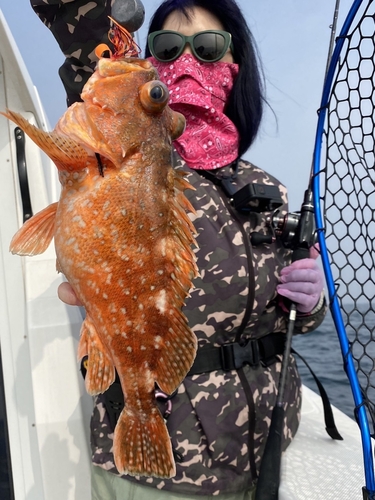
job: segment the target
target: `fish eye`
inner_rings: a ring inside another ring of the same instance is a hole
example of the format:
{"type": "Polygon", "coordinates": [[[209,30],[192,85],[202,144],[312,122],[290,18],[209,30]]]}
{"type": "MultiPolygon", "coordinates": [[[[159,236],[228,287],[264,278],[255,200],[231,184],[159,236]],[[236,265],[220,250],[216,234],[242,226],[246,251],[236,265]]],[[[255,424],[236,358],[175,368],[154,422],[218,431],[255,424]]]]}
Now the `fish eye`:
{"type": "Polygon", "coordinates": [[[142,86],[140,93],[140,99],[142,104],[146,111],[155,112],[160,112],[164,109],[168,102],[169,98],[169,93],[168,89],[166,85],[160,81],[151,81],[142,86]]]}
{"type": "Polygon", "coordinates": [[[163,87],[159,85],[155,85],[155,86],[151,88],[150,93],[150,98],[155,101],[159,101],[164,100],[165,95],[165,91],[163,87]]]}

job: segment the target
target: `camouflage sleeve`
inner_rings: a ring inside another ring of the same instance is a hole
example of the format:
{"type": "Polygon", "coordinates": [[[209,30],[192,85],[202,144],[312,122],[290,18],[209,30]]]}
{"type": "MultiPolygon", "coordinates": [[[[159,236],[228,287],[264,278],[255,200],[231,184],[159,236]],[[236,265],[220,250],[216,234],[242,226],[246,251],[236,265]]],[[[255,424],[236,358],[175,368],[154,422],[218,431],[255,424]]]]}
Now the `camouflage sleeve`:
{"type": "Polygon", "coordinates": [[[81,101],[80,96],[83,86],[94,71],[97,60],[95,54],[95,49],[98,44],[103,43],[111,44],[108,39],[109,21],[108,17],[111,7],[111,0],[97,0],[93,1],[83,0],[30,0],[32,7],[40,19],[51,31],[66,58],[59,70],[59,74],[66,91],[68,106],[77,101],[81,101]]]}
{"type": "Polygon", "coordinates": [[[328,310],[328,307],[324,296],[319,304],[310,314],[306,315],[297,315],[295,325],[295,333],[308,333],[316,329],[320,326],[323,321],[328,310]]]}

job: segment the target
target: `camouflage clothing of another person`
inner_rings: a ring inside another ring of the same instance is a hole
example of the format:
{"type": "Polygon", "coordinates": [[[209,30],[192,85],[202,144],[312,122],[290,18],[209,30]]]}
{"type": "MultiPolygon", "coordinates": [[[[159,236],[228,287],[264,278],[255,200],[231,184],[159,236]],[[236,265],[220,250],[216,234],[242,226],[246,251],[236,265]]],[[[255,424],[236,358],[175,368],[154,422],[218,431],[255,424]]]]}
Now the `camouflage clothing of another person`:
{"type": "Polygon", "coordinates": [[[103,17],[107,18],[111,11],[111,0],[98,0],[94,1],[82,0],[30,0],[32,7],[42,21],[52,32],[66,58],[59,70],[59,75],[64,85],[67,96],[67,102],[68,106],[81,99],[80,94],[84,85],[92,74],[98,61],[95,55],[95,49],[99,43],[105,43],[110,46],[108,38],[108,26],[103,23],[103,17]]]}

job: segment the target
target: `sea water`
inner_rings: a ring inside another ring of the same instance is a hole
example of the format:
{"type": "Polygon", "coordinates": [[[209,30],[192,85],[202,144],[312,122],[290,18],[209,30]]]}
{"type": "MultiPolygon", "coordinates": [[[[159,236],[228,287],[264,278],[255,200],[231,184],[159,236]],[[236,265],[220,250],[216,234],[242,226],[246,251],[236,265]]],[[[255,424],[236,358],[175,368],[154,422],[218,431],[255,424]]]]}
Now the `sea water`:
{"type": "MultiPolygon", "coordinates": [[[[332,404],[338,408],[350,417],[354,419],[354,401],[348,379],[343,367],[343,360],[339,340],[332,317],[329,311],[321,325],[317,330],[308,334],[294,336],[292,345],[294,349],[304,357],[323,385],[332,404]]],[[[310,372],[302,361],[296,356],[298,366],[303,383],[312,390],[318,393],[318,389],[314,380],[310,372]]],[[[371,340],[365,348],[368,354],[367,359],[367,368],[369,373],[373,372],[373,368],[375,353],[375,342],[371,340]]],[[[366,315],[366,320],[371,322],[371,325],[367,325],[372,332],[373,327],[373,318],[368,319],[368,315],[366,315]]],[[[359,314],[357,320],[358,326],[363,321],[363,317],[359,314]]],[[[350,338],[353,333],[353,329],[346,328],[350,338]]],[[[369,331],[363,333],[369,338],[369,331]]],[[[358,347],[354,351],[354,355],[358,351],[358,347]]]]}

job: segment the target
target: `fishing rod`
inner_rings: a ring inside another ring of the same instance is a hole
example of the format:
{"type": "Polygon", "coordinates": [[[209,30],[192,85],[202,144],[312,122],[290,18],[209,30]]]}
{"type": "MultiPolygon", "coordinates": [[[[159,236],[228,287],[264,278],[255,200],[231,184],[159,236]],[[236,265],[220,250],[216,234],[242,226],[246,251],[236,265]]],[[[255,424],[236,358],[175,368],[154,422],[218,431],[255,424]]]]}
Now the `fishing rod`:
{"type": "MultiPolygon", "coordinates": [[[[282,446],[285,411],[284,395],[286,384],[289,359],[292,349],[292,340],[297,312],[297,305],[291,301],[289,311],[288,324],[277,395],[275,405],[273,410],[269,432],[263,455],[258,478],[255,500],[277,500],[280,481],[282,446]]],[[[295,236],[292,243],[292,262],[309,257],[311,248],[314,243],[316,234],[315,229],[314,211],[312,185],[314,161],[311,167],[308,187],[305,192],[295,236]]],[[[333,19],[331,26],[331,33],[324,82],[325,86],[332,56],[338,17],[340,0],[336,0],[333,19]]],[[[333,439],[342,439],[335,428],[327,431],[333,439]]]]}
{"type": "MultiPolygon", "coordinates": [[[[331,234],[327,234],[327,228],[324,223],[322,205],[324,205],[324,215],[328,225],[327,213],[334,207],[337,211],[338,193],[345,197],[344,178],[353,185],[357,200],[347,199],[348,205],[359,205],[360,197],[364,200],[362,209],[373,194],[364,182],[365,173],[374,184],[371,176],[372,160],[366,173],[367,153],[360,150],[367,141],[364,135],[361,140],[356,140],[353,134],[358,132],[358,128],[369,127],[361,121],[361,127],[357,125],[358,115],[355,130],[349,112],[345,115],[332,111],[332,128],[339,129],[343,136],[339,145],[333,143],[337,141],[329,123],[331,113],[327,114],[331,100],[336,107],[340,95],[337,85],[344,82],[348,85],[349,74],[347,69],[353,67],[358,74],[358,80],[362,80],[360,60],[366,56],[360,52],[360,38],[366,41],[374,39],[374,13],[367,14],[372,1],[355,0],[350,9],[336,44],[328,70],[319,112],[313,161],[314,172],[312,185],[316,224],[321,256],[326,279],[331,311],[340,344],[345,368],[351,387],[355,404],[355,415],[361,434],[365,479],[362,497],[366,500],[375,500],[375,481],[371,437],[366,408],[370,403],[365,396],[365,391],[360,385],[353,355],[353,342],[349,342],[342,314],[344,302],[340,305],[338,295],[339,290],[334,280],[326,238],[334,236],[333,223],[331,223],[331,234]],[[349,30],[360,9],[364,5],[365,10],[357,25],[349,36],[349,30]],[[325,136],[327,154],[325,167],[321,169],[322,145],[325,136]],[[358,56],[353,65],[347,61],[350,52],[358,56]],[[325,196],[321,195],[321,181],[325,179],[325,196]],[[361,178],[356,177],[355,167],[362,168],[361,178]],[[329,191],[330,182],[335,182],[335,190],[329,191]],[[342,168],[344,172],[340,179],[338,167],[342,168]],[[331,206],[327,203],[326,196],[330,195],[331,206]],[[371,29],[370,34],[365,36],[365,29],[371,29]],[[346,54],[341,54],[346,43],[346,54]],[[324,130],[327,117],[328,130],[324,130]],[[341,120],[344,124],[340,129],[339,126],[341,120]],[[337,189],[340,181],[342,189],[337,189]],[[355,178],[349,181],[350,175],[355,178]],[[349,45],[353,38],[353,46],[349,45]]],[[[330,238],[346,257],[344,265],[340,268],[338,263],[339,257],[337,252],[330,254],[336,256],[334,267],[339,269],[339,277],[342,281],[341,270],[350,266],[350,260],[341,247],[339,241],[342,237],[330,238]]],[[[360,110],[359,115],[363,118],[362,113],[368,114],[360,104],[364,99],[359,82],[355,86],[351,83],[351,92],[356,91],[359,98],[352,107],[360,110]]],[[[359,259],[369,258],[373,260],[373,250],[365,238],[359,259]]],[[[353,273],[360,274],[362,269],[369,266],[362,263],[353,265],[353,273]]],[[[360,372],[364,372],[360,356],[356,361],[360,372]]],[[[357,232],[352,238],[354,248],[361,232],[357,232]]],[[[353,299],[354,294],[349,290],[343,297],[353,299]]],[[[374,297],[369,293],[368,300],[371,309],[374,297]]],[[[358,336],[360,327],[351,326],[358,336]]],[[[363,283],[358,282],[358,288],[363,293],[363,283]]],[[[350,92],[346,97],[350,109],[350,92]]],[[[370,330],[369,343],[374,340],[370,330]]],[[[371,92],[375,87],[371,81],[371,92]]],[[[374,131],[374,123],[372,122],[372,135],[374,131]]],[[[371,271],[366,273],[371,277],[371,271]]],[[[366,81],[364,75],[362,81],[366,81]]]]}

